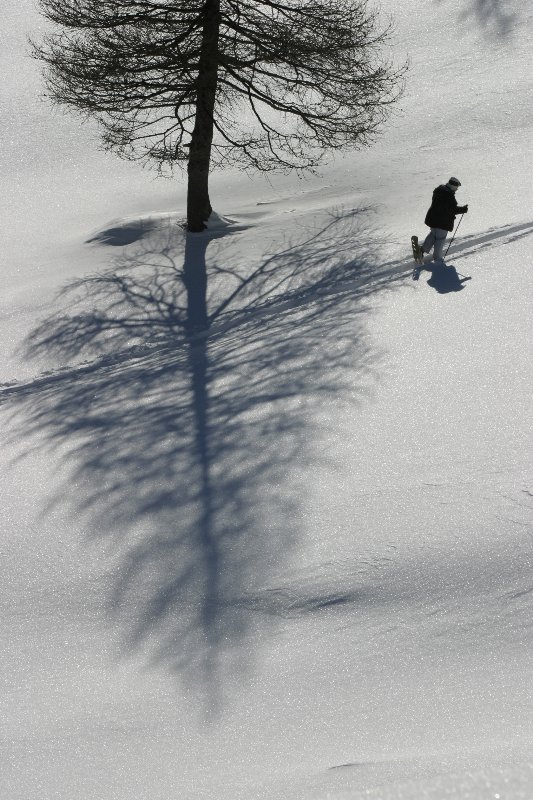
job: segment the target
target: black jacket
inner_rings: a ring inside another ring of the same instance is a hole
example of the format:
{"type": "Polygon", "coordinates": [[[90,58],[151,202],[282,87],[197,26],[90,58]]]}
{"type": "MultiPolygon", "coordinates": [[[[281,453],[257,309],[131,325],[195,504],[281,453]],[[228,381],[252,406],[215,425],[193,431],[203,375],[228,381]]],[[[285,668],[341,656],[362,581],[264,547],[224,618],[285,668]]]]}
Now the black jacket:
{"type": "Polygon", "coordinates": [[[438,228],[446,230],[450,232],[454,230],[455,217],[457,213],[463,213],[467,210],[465,206],[458,206],[454,192],[446,185],[439,185],[433,192],[432,203],[426,215],[425,224],[432,228],[438,228]]]}

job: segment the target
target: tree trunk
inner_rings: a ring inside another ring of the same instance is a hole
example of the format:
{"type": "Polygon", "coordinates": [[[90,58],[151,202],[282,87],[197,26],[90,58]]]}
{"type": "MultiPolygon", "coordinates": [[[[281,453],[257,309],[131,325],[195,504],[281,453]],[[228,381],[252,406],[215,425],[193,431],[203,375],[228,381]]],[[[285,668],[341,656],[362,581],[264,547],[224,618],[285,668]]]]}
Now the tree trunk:
{"type": "Polygon", "coordinates": [[[218,49],[220,22],[220,0],[205,0],[201,51],[200,55],[196,91],[196,117],[190,144],[188,167],[187,222],[188,232],[199,232],[203,230],[212,210],[209,197],[208,185],[211,149],[213,134],[213,117],[217,90],[218,68],[218,49]]]}

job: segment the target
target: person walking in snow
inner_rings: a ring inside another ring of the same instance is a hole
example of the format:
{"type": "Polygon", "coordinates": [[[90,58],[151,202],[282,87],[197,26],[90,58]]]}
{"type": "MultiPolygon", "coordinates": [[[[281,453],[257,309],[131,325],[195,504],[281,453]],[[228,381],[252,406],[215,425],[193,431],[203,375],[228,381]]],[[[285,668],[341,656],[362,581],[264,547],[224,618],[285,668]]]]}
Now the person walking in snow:
{"type": "Polygon", "coordinates": [[[439,186],[433,191],[432,202],[425,218],[425,224],[431,229],[420,248],[420,258],[426,253],[430,253],[433,248],[433,261],[443,261],[444,244],[448,233],[454,231],[455,215],[467,213],[468,205],[459,206],[454,195],[461,184],[457,178],[451,177],[447,183],[439,186]]]}

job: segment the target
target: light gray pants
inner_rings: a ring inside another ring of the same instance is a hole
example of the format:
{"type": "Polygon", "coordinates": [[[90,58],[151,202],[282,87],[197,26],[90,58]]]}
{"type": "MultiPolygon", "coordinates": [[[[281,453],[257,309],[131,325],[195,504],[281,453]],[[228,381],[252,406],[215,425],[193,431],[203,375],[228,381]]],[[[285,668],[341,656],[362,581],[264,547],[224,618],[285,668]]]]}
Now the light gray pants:
{"type": "Polygon", "coordinates": [[[438,228],[431,228],[423,243],[422,248],[425,253],[429,253],[433,248],[433,260],[443,260],[443,256],[444,246],[448,231],[438,228]]]}

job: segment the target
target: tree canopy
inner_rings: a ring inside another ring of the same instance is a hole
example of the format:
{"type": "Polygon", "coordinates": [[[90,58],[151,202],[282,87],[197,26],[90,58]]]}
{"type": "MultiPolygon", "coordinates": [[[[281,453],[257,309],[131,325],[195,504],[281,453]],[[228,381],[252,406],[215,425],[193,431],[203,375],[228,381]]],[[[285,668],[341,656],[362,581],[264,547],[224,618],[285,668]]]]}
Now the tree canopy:
{"type": "Polygon", "coordinates": [[[44,15],[60,28],[35,47],[35,53],[47,66],[47,87],[53,99],[99,120],[105,146],[123,157],[149,159],[161,165],[188,162],[202,93],[215,92],[211,116],[213,128],[210,169],[231,164],[263,170],[316,168],[326,151],[363,146],[371,142],[398,92],[400,71],[379,57],[389,30],[377,30],[375,15],[359,0],[136,0],[40,0],[44,15]]]}

